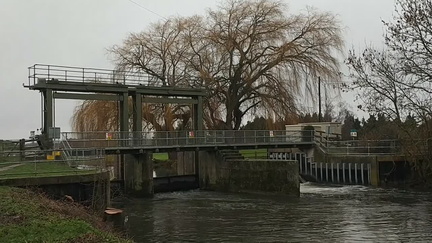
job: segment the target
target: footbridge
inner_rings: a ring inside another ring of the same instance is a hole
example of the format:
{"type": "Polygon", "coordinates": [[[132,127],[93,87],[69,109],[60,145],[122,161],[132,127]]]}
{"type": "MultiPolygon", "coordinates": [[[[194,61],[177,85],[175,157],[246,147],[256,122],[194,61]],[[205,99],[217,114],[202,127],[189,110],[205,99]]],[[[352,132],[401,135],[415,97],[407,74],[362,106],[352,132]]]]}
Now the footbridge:
{"type": "Polygon", "coordinates": [[[87,132],[83,133],[69,132],[62,133],[62,138],[59,140],[60,144],[68,144],[63,147],[84,148],[103,148],[106,154],[133,154],[147,152],[199,151],[204,150],[228,150],[252,149],[293,148],[298,148],[303,149],[312,148],[315,144],[314,131],[285,131],[281,130],[277,131],[263,130],[196,130],[198,131],[142,132],[87,132]]]}

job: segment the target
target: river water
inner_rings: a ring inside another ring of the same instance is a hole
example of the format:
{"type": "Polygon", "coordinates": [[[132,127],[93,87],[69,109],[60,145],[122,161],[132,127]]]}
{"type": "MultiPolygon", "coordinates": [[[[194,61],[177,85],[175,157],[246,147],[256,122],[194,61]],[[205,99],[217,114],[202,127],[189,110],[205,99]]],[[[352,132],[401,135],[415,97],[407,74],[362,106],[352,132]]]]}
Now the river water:
{"type": "Polygon", "coordinates": [[[326,242],[432,242],[432,194],[399,190],[379,189],[360,186],[325,186],[305,183],[301,185],[301,197],[296,198],[277,196],[221,193],[217,192],[193,191],[157,194],[151,199],[133,199],[123,206],[127,216],[127,233],[137,242],[326,242]]]}

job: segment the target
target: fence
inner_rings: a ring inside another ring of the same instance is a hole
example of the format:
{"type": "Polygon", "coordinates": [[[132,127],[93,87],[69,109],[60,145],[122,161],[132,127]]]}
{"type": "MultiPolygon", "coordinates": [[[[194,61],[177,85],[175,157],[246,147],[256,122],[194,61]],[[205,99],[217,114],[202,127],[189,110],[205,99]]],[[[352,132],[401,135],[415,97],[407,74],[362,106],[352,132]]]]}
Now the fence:
{"type": "Polygon", "coordinates": [[[0,178],[19,178],[52,176],[65,175],[77,175],[88,174],[97,172],[106,171],[107,167],[105,161],[105,155],[103,150],[95,149],[71,149],[69,151],[69,155],[66,160],[62,155],[65,151],[54,150],[42,151],[38,150],[30,151],[26,151],[26,153],[32,153],[36,156],[32,157],[28,156],[23,159],[20,155],[14,156],[19,152],[15,151],[2,151],[0,157],[4,158],[0,162],[0,178]],[[4,157],[5,154],[11,154],[11,156],[4,157]]]}
{"type": "Polygon", "coordinates": [[[398,140],[347,140],[345,141],[333,140],[321,135],[323,134],[315,133],[315,142],[324,152],[328,154],[339,155],[393,155],[400,152],[400,144],[398,140]]]}

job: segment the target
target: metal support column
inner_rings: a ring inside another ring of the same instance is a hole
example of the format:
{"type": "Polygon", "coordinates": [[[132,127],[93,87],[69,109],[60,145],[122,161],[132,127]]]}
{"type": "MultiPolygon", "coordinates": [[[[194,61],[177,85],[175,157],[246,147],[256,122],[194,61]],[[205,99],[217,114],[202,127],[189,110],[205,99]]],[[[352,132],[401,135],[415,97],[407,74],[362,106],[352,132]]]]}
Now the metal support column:
{"type": "Polygon", "coordinates": [[[49,128],[53,127],[53,118],[54,114],[53,99],[53,90],[51,89],[46,89],[42,91],[43,95],[43,125],[42,130],[46,137],[47,139],[48,137],[48,132],[49,128]]]}
{"type": "Polygon", "coordinates": [[[120,94],[122,98],[120,102],[120,115],[119,120],[120,118],[119,124],[120,122],[120,127],[121,139],[123,146],[127,146],[126,141],[127,135],[128,137],[129,125],[129,114],[128,97],[128,93],[125,92],[125,93],[120,94]]]}
{"type": "Polygon", "coordinates": [[[133,118],[133,134],[135,142],[135,145],[141,145],[140,140],[141,142],[142,136],[142,94],[138,93],[133,93],[132,97],[133,105],[133,110],[132,114],[133,118]]]}
{"type": "Polygon", "coordinates": [[[193,105],[193,129],[196,130],[203,130],[203,100],[202,96],[197,96],[196,98],[198,102],[198,103],[193,105]]]}

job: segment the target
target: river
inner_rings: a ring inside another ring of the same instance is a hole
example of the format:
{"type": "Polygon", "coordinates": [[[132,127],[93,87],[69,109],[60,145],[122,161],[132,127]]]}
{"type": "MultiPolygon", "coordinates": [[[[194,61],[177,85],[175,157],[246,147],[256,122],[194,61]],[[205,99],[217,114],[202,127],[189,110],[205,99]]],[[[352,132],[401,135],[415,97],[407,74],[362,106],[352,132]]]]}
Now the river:
{"type": "Polygon", "coordinates": [[[153,199],[134,199],[125,203],[123,208],[127,216],[127,233],[137,242],[300,242],[432,242],[432,194],[392,189],[381,189],[358,186],[326,186],[306,183],[301,185],[301,198],[277,196],[222,193],[217,192],[195,191],[156,194],[153,199]]]}

